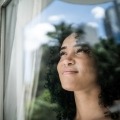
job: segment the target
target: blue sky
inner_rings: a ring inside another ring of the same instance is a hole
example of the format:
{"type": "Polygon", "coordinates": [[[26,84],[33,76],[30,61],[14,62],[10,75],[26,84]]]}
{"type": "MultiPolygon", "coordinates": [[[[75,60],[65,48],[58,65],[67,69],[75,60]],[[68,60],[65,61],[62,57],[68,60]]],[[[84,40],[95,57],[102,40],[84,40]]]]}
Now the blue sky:
{"type": "Polygon", "coordinates": [[[62,21],[64,21],[71,24],[76,25],[83,23],[84,23],[92,27],[95,27],[97,34],[98,37],[106,37],[105,34],[103,24],[104,13],[107,8],[113,5],[113,3],[111,2],[102,4],[94,5],[83,5],[73,4],[62,2],[58,0],[56,0],[53,2],[42,11],[42,13],[40,12],[25,28],[25,32],[26,44],[28,49],[33,50],[37,48],[39,48],[40,44],[46,43],[51,40],[46,34],[50,31],[55,31],[53,24],[57,24],[62,21]]]}
{"type": "Polygon", "coordinates": [[[83,23],[91,24],[92,25],[97,27],[98,28],[98,32],[99,36],[104,36],[104,31],[102,22],[102,18],[104,17],[103,11],[104,13],[104,9],[106,9],[113,4],[112,3],[112,2],[102,4],[92,5],[84,5],[72,4],[63,2],[56,0],[54,2],[49,5],[46,9],[44,9],[41,15],[41,17],[40,21],[42,22],[55,23],[55,24],[61,22],[59,21],[64,21],[68,23],[78,24],[83,23]]]}
{"type": "Polygon", "coordinates": [[[95,20],[92,15],[91,12],[91,10],[97,6],[99,6],[105,8],[105,9],[109,7],[112,3],[108,3],[95,5],[85,5],[71,4],[59,1],[56,0],[56,1],[51,4],[44,10],[42,14],[43,20],[47,21],[46,20],[51,16],[56,15],[64,15],[66,17],[66,21],[69,21],[69,18],[71,22],[79,23],[79,21],[86,21],[86,22],[90,20],[95,20]]]}
{"type": "Polygon", "coordinates": [[[95,5],[80,5],[70,4],[56,0],[52,3],[39,14],[29,23],[26,26],[24,30],[24,36],[25,38],[24,45],[26,52],[25,65],[25,72],[26,70],[25,78],[26,82],[29,82],[31,80],[30,77],[32,66],[30,65],[31,59],[30,60],[31,55],[30,53],[31,51],[35,51],[37,49],[44,43],[46,43],[50,41],[50,38],[45,34],[49,31],[54,31],[54,27],[50,24],[56,24],[60,22],[60,21],[64,21],[68,23],[72,23],[76,24],[85,23],[91,25],[92,27],[96,27],[96,29],[98,32],[99,36],[105,37],[104,36],[104,31],[102,23],[102,20],[104,16],[104,9],[105,9],[112,5],[112,3],[103,4],[95,5]]]}

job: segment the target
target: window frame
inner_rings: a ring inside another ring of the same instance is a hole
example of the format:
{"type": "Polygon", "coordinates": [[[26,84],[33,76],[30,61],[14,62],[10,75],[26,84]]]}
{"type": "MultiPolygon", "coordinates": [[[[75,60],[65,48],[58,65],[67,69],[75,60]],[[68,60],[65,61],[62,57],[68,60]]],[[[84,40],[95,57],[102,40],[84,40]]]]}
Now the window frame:
{"type": "Polygon", "coordinates": [[[1,77],[0,84],[0,120],[4,120],[4,88],[5,86],[4,87],[5,77],[5,33],[6,29],[5,31],[6,19],[6,9],[7,5],[13,0],[1,0],[0,3],[0,79],[1,77]]]}

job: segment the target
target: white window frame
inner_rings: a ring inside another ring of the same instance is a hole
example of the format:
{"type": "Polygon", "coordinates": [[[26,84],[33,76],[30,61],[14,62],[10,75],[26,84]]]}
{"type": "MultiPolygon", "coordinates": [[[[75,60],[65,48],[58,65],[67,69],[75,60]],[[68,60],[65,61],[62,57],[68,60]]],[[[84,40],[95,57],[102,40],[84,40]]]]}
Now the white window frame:
{"type": "Polygon", "coordinates": [[[5,71],[4,73],[5,69],[5,64],[4,60],[6,59],[4,59],[5,55],[4,57],[5,51],[5,44],[4,46],[5,38],[5,20],[6,22],[5,13],[5,9],[7,6],[11,1],[12,0],[1,0],[0,3],[0,120],[4,120],[4,106],[3,108],[4,104],[4,84],[5,80],[4,82],[5,75],[5,71]]]}

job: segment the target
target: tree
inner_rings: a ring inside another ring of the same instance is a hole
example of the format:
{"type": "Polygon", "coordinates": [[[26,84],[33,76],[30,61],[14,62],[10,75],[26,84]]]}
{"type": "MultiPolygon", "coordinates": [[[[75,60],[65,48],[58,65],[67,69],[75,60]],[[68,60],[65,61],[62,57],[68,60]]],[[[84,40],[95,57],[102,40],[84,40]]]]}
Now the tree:
{"type": "Polygon", "coordinates": [[[57,106],[58,105],[54,103],[52,105],[50,101],[51,101],[51,97],[50,92],[46,89],[45,89],[40,96],[39,96],[34,100],[32,101],[28,107],[30,108],[30,111],[28,115],[27,116],[27,120],[56,120],[56,113],[53,111],[51,110],[54,110],[57,106]]]}
{"type": "MultiPolygon", "coordinates": [[[[120,61],[119,63],[120,57],[120,44],[116,43],[115,40],[111,39],[101,39],[100,42],[93,46],[92,50],[96,59],[99,71],[99,78],[98,82],[99,84],[102,88],[100,97],[101,99],[101,103],[104,105],[112,106],[113,104],[113,100],[117,100],[120,99],[120,61]]],[[[57,63],[59,59],[58,53],[59,53],[59,47],[57,46],[53,46],[55,47],[51,47],[52,54],[51,54],[50,58],[48,73],[46,80],[46,85],[50,92],[52,96],[52,102],[56,102],[59,106],[59,107],[56,111],[58,112],[58,116],[57,116],[59,120],[63,119],[68,118],[71,120],[72,120],[75,114],[75,104],[74,99],[72,99],[73,94],[74,93],[63,90],[61,87],[56,68],[57,63]]],[[[49,35],[58,41],[60,45],[66,36],[68,36],[69,33],[73,31],[73,29],[70,24],[69,27],[63,23],[59,25],[55,25],[56,31],[57,32],[52,33],[48,33],[48,35],[49,35]]],[[[77,29],[77,30],[81,31],[81,34],[85,34],[84,33],[79,25],[77,29]]]]}
{"type": "MultiPolygon", "coordinates": [[[[63,120],[68,117],[68,118],[72,118],[70,120],[74,117],[75,113],[75,103],[73,98],[72,100],[73,93],[71,92],[66,91],[61,88],[61,83],[60,83],[56,67],[59,60],[59,50],[60,46],[65,38],[67,36],[73,31],[79,32],[84,35],[84,31],[82,29],[81,25],[77,27],[77,29],[72,27],[72,24],[67,24],[63,22],[55,26],[54,24],[54,26],[56,30],[55,32],[48,32],[48,34],[47,35],[51,37],[53,40],[54,41],[58,41],[55,43],[59,43],[52,46],[51,46],[48,44],[43,46],[44,48],[44,53],[42,58],[43,64],[42,68],[40,72],[39,79],[39,83],[37,96],[38,96],[42,95],[40,94],[41,88],[41,81],[45,81],[44,84],[45,84],[45,88],[49,90],[49,94],[50,93],[47,97],[49,98],[49,95],[51,96],[49,103],[53,104],[55,103],[59,106],[55,107],[54,108],[54,109],[57,113],[57,118],[60,120],[62,119],[63,120]]],[[[107,104],[105,105],[112,105],[111,101],[107,100],[110,99],[114,99],[115,96],[117,100],[118,99],[120,98],[120,87],[119,89],[120,83],[120,61],[119,63],[120,57],[120,44],[116,43],[115,40],[111,39],[101,39],[99,43],[93,46],[92,50],[96,58],[97,63],[99,71],[99,84],[104,87],[102,94],[105,94],[102,96],[106,96],[104,95],[109,94],[109,97],[105,97],[101,99],[107,104]],[[113,86],[113,84],[110,84],[110,80],[112,83],[113,79],[115,81],[113,86]],[[112,87],[115,86],[117,87],[112,87]]],[[[40,103],[36,102],[36,105],[39,106],[39,104],[40,103]]],[[[38,114],[38,116],[40,111],[35,114],[38,114]]],[[[40,99],[39,97],[37,98],[40,99]]]]}

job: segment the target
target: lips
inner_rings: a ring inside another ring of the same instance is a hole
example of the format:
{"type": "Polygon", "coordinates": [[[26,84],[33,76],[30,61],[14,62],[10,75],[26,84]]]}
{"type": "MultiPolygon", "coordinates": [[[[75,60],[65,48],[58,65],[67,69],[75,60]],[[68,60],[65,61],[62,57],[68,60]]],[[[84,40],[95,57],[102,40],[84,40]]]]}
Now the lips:
{"type": "Polygon", "coordinates": [[[78,71],[74,70],[64,70],[63,73],[63,75],[69,75],[78,73],[78,71]]]}

